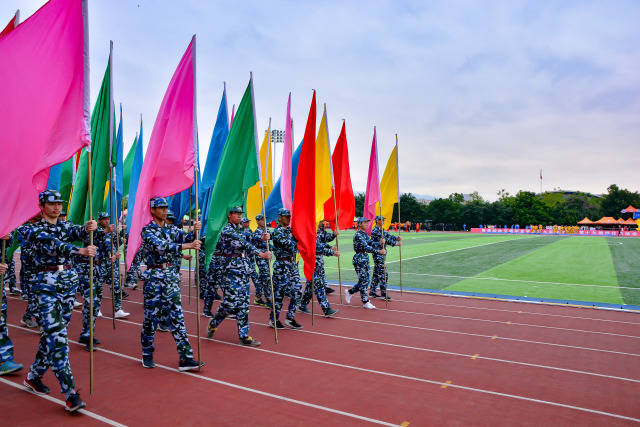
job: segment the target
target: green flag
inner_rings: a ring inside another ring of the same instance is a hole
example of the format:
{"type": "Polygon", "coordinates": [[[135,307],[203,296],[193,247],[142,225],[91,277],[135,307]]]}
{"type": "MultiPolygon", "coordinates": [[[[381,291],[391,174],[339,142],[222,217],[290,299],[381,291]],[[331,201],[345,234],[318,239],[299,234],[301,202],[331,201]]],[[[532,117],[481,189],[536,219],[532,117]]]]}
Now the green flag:
{"type": "MultiPolygon", "coordinates": [[[[106,184],[109,180],[110,158],[110,136],[113,136],[113,126],[110,126],[113,109],[111,97],[111,57],[109,59],[99,94],[91,118],[91,133],[92,141],[91,145],[92,165],[91,175],[92,179],[92,199],[93,217],[96,217],[104,202],[106,184]]],[[[68,220],[77,224],[83,224],[89,220],[88,181],[88,165],[87,150],[82,150],[73,191],[69,205],[68,220]]]]}
{"type": "Polygon", "coordinates": [[[68,202],[70,200],[71,192],[75,176],[76,154],[62,164],[60,176],[60,188],[59,190],[62,196],[62,199],[66,201],[63,205],[63,210],[68,213],[68,202]]]}
{"type": "Polygon", "coordinates": [[[128,153],[124,161],[123,166],[123,197],[128,196],[129,192],[130,181],[135,154],[138,141],[138,137],[136,134],[133,144],[128,153]]]}
{"type": "Polygon", "coordinates": [[[206,256],[205,264],[208,268],[222,229],[227,222],[228,214],[232,206],[244,206],[246,191],[259,181],[259,174],[256,150],[256,134],[252,79],[249,84],[243,96],[232,124],[220,161],[214,186],[209,204],[209,215],[206,226],[207,234],[205,242],[206,256]]]}

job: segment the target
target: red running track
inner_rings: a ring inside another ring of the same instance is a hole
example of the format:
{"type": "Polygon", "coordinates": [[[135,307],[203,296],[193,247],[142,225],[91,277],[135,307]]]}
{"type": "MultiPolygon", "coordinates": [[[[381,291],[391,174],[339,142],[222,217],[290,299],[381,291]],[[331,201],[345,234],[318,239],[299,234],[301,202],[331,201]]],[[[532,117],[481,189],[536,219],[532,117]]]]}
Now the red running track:
{"type": "MultiPolygon", "coordinates": [[[[143,317],[141,289],[135,290],[124,304],[131,315],[127,320],[118,320],[115,332],[110,318],[97,320],[96,335],[104,344],[94,355],[95,371],[94,395],[89,394],[88,353],[76,343],[81,325],[81,313],[75,311],[70,325],[71,361],[75,379],[87,404],[86,412],[72,417],[59,406],[63,399],[52,372],[43,379],[53,390],[48,400],[22,390],[24,372],[0,378],[0,409],[3,419],[15,426],[53,421],[61,424],[184,425],[347,425],[370,424],[397,425],[567,425],[632,425],[640,423],[640,317],[634,313],[404,293],[395,293],[387,309],[383,301],[375,301],[378,310],[364,311],[355,299],[350,306],[340,304],[337,292],[328,298],[334,307],[341,310],[333,320],[317,316],[312,326],[311,316],[301,313],[296,317],[305,329],[279,331],[279,344],[274,343],[273,330],[266,327],[267,309],[250,307],[251,335],[264,342],[258,349],[239,346],[235,321],[229,318],[222,324],[213,340],[201,338],[201,356],[206,365],[200,373],[178,373],[176,348],[170,333],[156,333],[156,369],[150,370],[140,367],[140,330],[143,317]]],[[[38,334],[19,325],[25,302],[9,297],[10,334],[16,348],[16,360],[28,366],[34,358],[38,334]]],[[[195,296],[188,303],[188,287],[183,287],[183,304],[192,346],[196,349],[195,296]]],[[[111,315],[110,300],[105,297],[102,312],[111,315]]],[[[208,319],[200,318],[200,328],[204,335],[208,319]]]]}

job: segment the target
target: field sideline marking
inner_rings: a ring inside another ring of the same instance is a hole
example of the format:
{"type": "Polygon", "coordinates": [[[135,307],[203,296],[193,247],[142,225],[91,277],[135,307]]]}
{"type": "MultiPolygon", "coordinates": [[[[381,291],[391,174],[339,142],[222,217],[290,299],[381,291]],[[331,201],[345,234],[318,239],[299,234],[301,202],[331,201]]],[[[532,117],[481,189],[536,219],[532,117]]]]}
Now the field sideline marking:
{"type": "MultiPolygon", "coordinates": [[[[538,364],[481,356],[476,358],[493,361],[547,369],[556,370],[600,377],[624,381],[640,383],[640,380],[629,378],[591,372],[538,364]]],[[[338,335],[330,335],[335,337],[350,340],[358,340],[369,343],[394,346],[415,350],[458,356],[466,358],[473,355],[441,350],[373,341],[359,338],[345,337],[338,335]]],[[[485,337],[491,337],[487,335],[442,330],[438,329],[394,324],[360,319],[347,318],[339,316],[333,318],[345,320],[357,321],[365,323],[384,324],[384,325],[439,332],[461,334],[485,337]]],[[[325,361],[277,352],[272,350],[256,349],[257,350],[288,357],[298,358],[302,358],[306,360],[351,368],[385,375],[400,376],[406,378],[416,379],[415,378],[379,371],[375,371],[348,365],[344,365],[333,362],[325,361]]],[[[245,347],[238,344],[201,337],[203,339],[227,344],[236,346],[245,347]]],[[[142,324],[131,320],[119,319],[122,322],[141,326],[142,324]]],[[[249,322],[256,325],[267,326],[269,325],[257,322],[249,322]]],[[[195,312],[183,309],[184,313],[195,314],[195,312]]],[[[197,338],[197,335],[189,334],[192,338],[197,338]]],[[[317,332],[311,331],[304,331],[312,334],[317,332]]],[[[130,301],[136,304],[142,304],[142,303],[130,301]]],[[[591,350],[602,351],[595,349],[589,349],[591,350]]],[[[112,318],[107,316],[106,319],[112,318]]]]}
{"type": "MultiPolygon", "coordinates": [[[[496,244],[521,240],[525,239],[508,239],[495,242],[491,242],[478,245],[470,246],[462,248],[445,251],[427,254],[413,257],[403,258],[403,261],[411,260],[419,258],[428,257],[448,253],[460,251],[475,248],[496,244]]],[[[388,266],[388,264],[400,262],[400,260],[395,260],[391,261],[386,262],[388,266]]],[[[536,236],[534,237],[528,237],[528,239],[538,239],[542,236],[536,236]]]]}
{"type": "MultiPolygon", "coordinates": [[[[366,421],[377,424],[389,426],[399,426],[398,424],[394,424],[323,406],[314,404],[259,390],[208,377],[190,372],[181,372],[185,375],[237,389],[250,392],[300,405],[314,408],[341,415],[366,421]]],[[[511,394],[455,384],[451,383],[449,387],[486,394],[548,405],[617,418],[631,421],[640,422],[640,419],[633,418],[618,414],[601,411],[582,407],[511,394]]],[[[142,360],[125,354],[98,347],[95,351],[101,351],[116,356],[134,361],[140,361],[142,360]]],[[[159,364],[154,365],[168,371],[176,372],[175,368],[159,364]]],[[[422,381],[428,383],[436,385],[442,385],[441,381],[422,379],[422,381]]],[[[28,331],[34,334],[38,333],[32,330],[11,324],[6,324],[12,327],[28,331]]],[[[303,330],[299,330],[295,332],[308,332],[303,330]]],[[[80,344],[75,341],[70,340],[68,341],[80,344]]]]}
{"type": "MultiPolygon", "coordinates": [[[[45,394],[38,394],[28,389],[24,386],[13,382],[4,378],[0,378],[0,382],[11,386],[18,389],[29,393],[39,398],[41,398],[57,404],[64,407],[66,406],[66,403],[61,400],[45,394]]],[[[85,409],[81,409],[76,412],[81,413],[106,424],[117,427],[126,427],[126,425],[120,423],[85,409]]],[[[6,324],[9,326],[16,326],[8,324],[6,324]]]]}

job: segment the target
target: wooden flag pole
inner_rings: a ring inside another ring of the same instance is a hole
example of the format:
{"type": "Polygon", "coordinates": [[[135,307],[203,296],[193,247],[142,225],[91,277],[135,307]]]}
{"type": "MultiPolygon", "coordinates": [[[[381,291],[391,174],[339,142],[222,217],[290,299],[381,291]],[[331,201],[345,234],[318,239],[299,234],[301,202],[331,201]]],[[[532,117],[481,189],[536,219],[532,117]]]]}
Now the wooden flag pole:
{"type": "MultiPolygon", "coordinates": [[[[387,280],[387,276],[386,255],[386,251],[383,257],[383,274],[385,289],[385,307],[388,308],[388,299],[387,280]]],[[[381,227],[382,235],[382,239],[384,239],[384,219],[382,220],[383,222],[381,227]]],[[[380,205],[379,214],[382,218],[382,203],[380,200],[380,205]]],[[[386,239],[384,245],[382,245],[382,249],[386,250],[386,239]]]]}
{"type": "MultiPolygon", "coordinates": [[[[268,259],[269,274],[271,294],[271,304],[273,316],[274,330],[274,337],[276,345],[278,342],[278,337],[276,321],[275,298],[274,291],[273,280],[271,272],[271,261],[272,260],[268,259]]],[[[267,221],[266,216],[265,201],[264,180],[262,179],[261,166],[261,159],[259,155],[259,151],[257,151],[258,157],[258,162],[260,174],[261,201],[262,205],[262,211],[265,216],[265,231],[267,228],[267,221]]],[[[271,127],[271,117],[269,120],[269,131],[271,127]]],[[[269,132],[268,139],[269,145],[271,136],[269,132]]],[[[267,242],[267,250],[270,249],[268,241],[267,242]]],[[[252,100],[253,98],[253,84],[252,86],[252,100]]],[[[255,108],[254,113],[255,115],[255,108]]],[[[268,168],[268,161],[267,166],[268,168]]],[[[255,117],[254,120],[255,123],[255,117]]]]}
{"type": "MultiPolygon", "coordinates": [[[[398,162],[399,164],[398,156],[399,158],[398,149],[398,138],[397,133],[395,134],[396,140],[396,165],[397,177],[398,191],[397,189],[398,195],[398,228],[397,230],[398,234],[398,238],[400,238],[400,205],[401,205],[400,201],[401,197],[400,198],[399,183],[399,175],[398,162]]],[[[401,245],[398,247],[399,251],[399,274],[400,278],[399,279],[400,290],[401,296],[403,291],[402,284],[402,247],[401,245]]]]}
{"type": "MultiPolygon", "coordinates": [[[[198,180],[199,172],[198,168],[199,162],[199,147],[197,135],[197,119],[196,74],[196,36],[194,33],[193,40],[193,48],[192,52],[193,66],[193,75],[194,79],[193,86],[194,90],[193,99],[193,133],[194,155],[194,181],[195,203],[195,212],[196,220],[198,217],[199,204],[198,201],[198,180]]],[[[201,357],[201,336],[200,313],[200,297],[199,274],[199,249],[195,250],[195,273],[196,295],[196,314],[197,336],[197,351],[198,371],[200,371],[202,366],[201,357]]],[[[194,226],[195,239],[199,241],[199,231],[194,226]]],[[[191,203],[188,208],[191,209],[191,203]]],[[[191,189],[190,194],[191,197],[191,189]]]]}
{"type": "MultiPolygon", "coordinates": [[[[89,257],[89,329],[90,333],[89,340],[89,369],[90,373],[89,377],[90,387],[90,394],[93,394],[94,378],[94,362],[93,358],[94,344],[94,318],[93,314],[94,308],[93,292],[94,268],[94,257],[89,257]]],[[[89,219],[91,220],[93,216],[92,203],[92,180],[91,173],[92,169],[91,162],[92,154],[91,149],[87,150],[88,168],[88,207],[89,219]]],[[[89,242],[90,246],[93,246],[94,240],[94,231],[89,231],[89,242]]]]}
{"type": "MultiPolygon", "coordinates": [[[[191,304],[191,271],[192,261],[190,258],[188,261],[188,303],[191,304]]],[[[192,201],[191,191],[189,191],[189,218],[192,225],[193,223],[193,217],[191,209],[192,201]]],[[[189,255],[191,255],[193,251],[189,250],[189,255]]],[[[198,286],[197,282],[195,286],[198,286]]]]}
{"type": "MultiPolygon", "coordinates": [[[[3,239],[1,244],[2,246],[2,252],[1,259],[1,263],[5,264],[6,250],[6,240],[3,239]]],[[[4,280],[5,273],[2,273],[0,276],[0,286],[2,286],[4,290],[4,280]]],[[[1,314],[0,314],[1,317],[3,315],[1,314]]]]}
{"type": "MultiPolygon", "coordinates": [[[[336,198],[334,178],[332,161],[331,154],[329,155],[332,181],[332,194],[334,203],[335,225],[335,230],[339,235],[339,206],[336,198]]],[[[341,278],[341,266],[340,257],[337,257],[338,266],[339,284],[340,304],[343,304],[342,279],[341,278]]],[[[339,237],[340,236],[336,235],[336,249],[340,252],[339,245],[339,237]]],[[[328,128],[327,130],[327,141],[328,139],[328,128]]],[[[342,119],[344,124],[345,120],[346,119],[342,119]]],[[[326,105],[325,107],[325,115],[326,113],[326,105]]]]}

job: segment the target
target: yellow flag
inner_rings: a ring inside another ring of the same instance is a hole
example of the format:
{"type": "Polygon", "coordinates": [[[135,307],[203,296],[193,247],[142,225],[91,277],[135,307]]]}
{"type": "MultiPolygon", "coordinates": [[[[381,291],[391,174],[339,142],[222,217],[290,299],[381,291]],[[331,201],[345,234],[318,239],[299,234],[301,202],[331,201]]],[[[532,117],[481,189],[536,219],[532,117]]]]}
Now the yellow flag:
{"type": "Polygon", "coordinates": [[[315,166],[316,219],[316,223],[323,219],[324,215],[324,203],[331,198],[332,192],[332,187],[331,162],[330,157],[326,113],[326,106],[325,106],[316,141],[315,166]]]}
{"type": "MultiPolygon", "coordinates": [[[[273,171],[272,154],[270,144],[270,131],[266,130],[264,138],[260,150],[260,154],[261,168],[264,185],[264,193],[265,202],[273,187],[273,171]]],[[[251,228],[255,230],[257,223],[254,217],[262,212],[262,201],[260,181],[253,186],[249,188],[247,195],[247,200],[246,215],[250,221],[251,228]]]]}
{"type": "MultiPolygon", "coordinates": [[[[391,224],[393,212],[394,204],[398,202],[398,181],[397,158],[397,146],[395,146],[391,153],[383,174],[380,185],[382,205],[381,215],[385,218],[384,228],[388,230],[391,224]]],[[[380,214],[380,203],[376,203],[376,213],[380,214]]]]}

